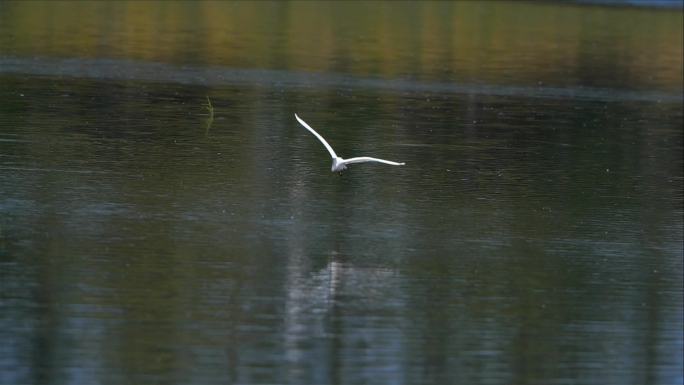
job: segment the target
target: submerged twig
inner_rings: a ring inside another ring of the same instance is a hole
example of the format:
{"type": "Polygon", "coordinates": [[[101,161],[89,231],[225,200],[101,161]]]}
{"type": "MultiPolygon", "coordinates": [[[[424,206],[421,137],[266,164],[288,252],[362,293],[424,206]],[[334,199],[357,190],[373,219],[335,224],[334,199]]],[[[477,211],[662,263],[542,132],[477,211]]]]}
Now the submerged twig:
{"type": "Polygon", "coordinates": [[[206,96],[207,104],[205,107],[208,111],[209,115],[206,121],[205,135],[208,135],[209,131],[214,120],[214,109],[212,104],[208,96],[206,96]]]}

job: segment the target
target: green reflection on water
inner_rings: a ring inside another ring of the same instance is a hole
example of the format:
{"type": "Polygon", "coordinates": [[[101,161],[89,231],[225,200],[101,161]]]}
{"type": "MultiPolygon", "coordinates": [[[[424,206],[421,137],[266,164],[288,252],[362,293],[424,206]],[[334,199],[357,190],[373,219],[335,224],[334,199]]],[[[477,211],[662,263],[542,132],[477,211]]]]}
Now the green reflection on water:
{"type": "MultiPolygon", "coordinates": [[[[474,94],[314,86],[296,88],[226,84],[215,87],[114,78],[36,76],[0,74],[0,315],[2,339],[0,378],[9,383],[524,383],[653,384],[682,382],[682,111],[679,103],[474,94]],[[402,169],[352,168],[344,176],[330,175],[326,150],[293,120],[292,112],[305,113],[342,154],[368,152],[407,161],[402,169]],[[217,112],[209,133],[203,104],[209,94],[217,112]]],[[[460,80],[498,84],[552,84],[681,92],[681,12],[501,3],[167,3],[16,3],[0,4],[0,44],[3,54],[136,58],[183,64],[331,71],[353,74],[426,78],[441,82],[460,80]]]]}

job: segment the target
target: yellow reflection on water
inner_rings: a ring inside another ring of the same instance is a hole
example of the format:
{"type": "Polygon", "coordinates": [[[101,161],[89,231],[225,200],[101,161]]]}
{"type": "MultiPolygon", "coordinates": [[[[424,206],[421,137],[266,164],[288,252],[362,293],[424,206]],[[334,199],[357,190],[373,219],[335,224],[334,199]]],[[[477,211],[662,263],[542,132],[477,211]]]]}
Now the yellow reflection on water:
{"type": "Polygon", "coordinates": [[[330,71],[386,77],[408,76],[425,79],[482,81],[499,84],[514,83],[582,82],[582,71],[591,72],[593,66],[604,65],[608,75],[613,71],[629,77],[631,85],[682,90],[683,32],[681,10],[586,6],[516,2],[311,2],[50,2],[11,2],[3,4],[0,14],[0,36],[12,36],[0,40],[0,51],[16,56],[37,55],[68,57],[111,57],[249,68],[275,68],[325,72],[330,71]]]}

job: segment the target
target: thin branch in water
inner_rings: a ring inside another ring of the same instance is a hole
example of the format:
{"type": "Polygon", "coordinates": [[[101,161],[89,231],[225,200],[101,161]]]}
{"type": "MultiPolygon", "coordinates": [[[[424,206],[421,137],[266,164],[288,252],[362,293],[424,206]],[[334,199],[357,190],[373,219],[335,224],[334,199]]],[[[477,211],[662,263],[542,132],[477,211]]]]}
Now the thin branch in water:
{"type": "Polygon", "coordinates": [[[207,104],[205,107],[208,111],[209,115],[206,121],[205,134],[206,135],[208,135],[209,131],[214,120],[214,109],[212,104],[208,96],[206,96],[207,104]]]}

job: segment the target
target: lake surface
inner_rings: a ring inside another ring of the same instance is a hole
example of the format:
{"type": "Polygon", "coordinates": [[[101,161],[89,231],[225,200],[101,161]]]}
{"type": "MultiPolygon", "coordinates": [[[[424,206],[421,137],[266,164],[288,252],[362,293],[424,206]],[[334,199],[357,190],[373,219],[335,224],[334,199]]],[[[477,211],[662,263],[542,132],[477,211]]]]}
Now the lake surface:
{"type": "Polygon", "coordinates": [[[525,3],[189,2],[2,2],[0,12],[0,384],[681,384],[683,380],[683,211],[682,10],[525,3]],[[293,118],[295,112],[319,131],[342,157],[366,155],[406,162],[404,167],[356,164],[340,175],[330,172],[331,161],[324,147],[293,118]]]}

